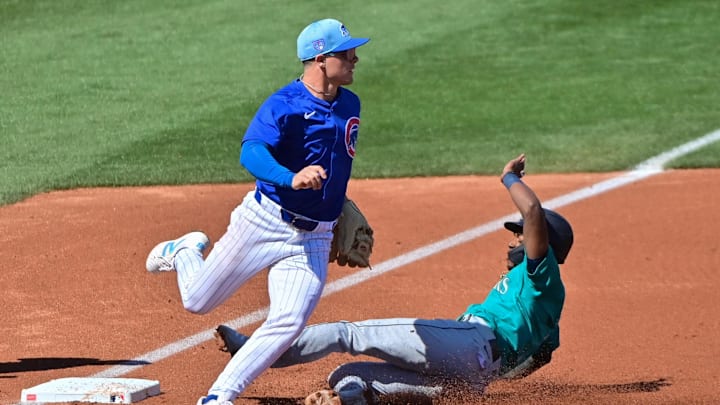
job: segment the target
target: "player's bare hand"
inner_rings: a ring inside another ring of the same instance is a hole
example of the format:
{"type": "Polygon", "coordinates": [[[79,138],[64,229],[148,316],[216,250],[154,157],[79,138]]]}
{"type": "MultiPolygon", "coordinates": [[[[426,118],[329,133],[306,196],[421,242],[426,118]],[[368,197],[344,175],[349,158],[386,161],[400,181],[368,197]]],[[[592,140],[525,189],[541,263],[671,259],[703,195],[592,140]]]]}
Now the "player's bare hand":
{"type": "Polygon", "coordinates": [[[509,161],[505,166],[500,177],[503,178],[505,174],[510,173],[514,173],[520,178],[524,176],[525,172],[524,170],[525,168],[526,157],[524,153],[509,161]]]}
{"type": "Polygon", "coordinates": [[[295,174],[292,181],[292,186],[293,190],[308,189],[318,190],[322,188],[323,181],[327,179],[327,174],[324,168],[318,165],[311,165],[302,169],[302,170],[295,174]]]}

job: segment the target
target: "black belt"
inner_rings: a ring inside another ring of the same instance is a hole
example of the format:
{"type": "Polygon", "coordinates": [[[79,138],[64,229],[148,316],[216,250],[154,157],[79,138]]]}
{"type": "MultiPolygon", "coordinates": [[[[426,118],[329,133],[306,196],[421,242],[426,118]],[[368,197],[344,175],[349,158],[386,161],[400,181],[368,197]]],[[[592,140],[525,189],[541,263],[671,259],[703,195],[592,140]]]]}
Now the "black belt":
{"type": "MultiPolygon", "coordinates": [[[[281,209],[281,219],[286,222],[298,229],[310,232],[315,230],[320,222],[302,218],[282,208],[281,209]]],[[[255,194],[255,198],[258,203],[261,203],[262,195],[260,191],[256,189],[255,194]]]]}

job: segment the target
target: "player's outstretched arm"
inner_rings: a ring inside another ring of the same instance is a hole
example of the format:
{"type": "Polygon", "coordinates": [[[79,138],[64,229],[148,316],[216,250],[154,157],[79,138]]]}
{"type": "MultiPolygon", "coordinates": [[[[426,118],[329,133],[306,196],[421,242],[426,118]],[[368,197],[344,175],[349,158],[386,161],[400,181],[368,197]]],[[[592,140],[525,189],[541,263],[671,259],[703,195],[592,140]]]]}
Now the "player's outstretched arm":
{"type": "Polygon", "coordinates": [[[525,154],[520,154],[519,156],[509,161],[505,166],[501,175],[501,180],[508,190],[510,194],[511,198],[523,217],[523,240],[526,254],[529,259],[538,259],[546,256],[548,248],[548,235],[547,226],[543,210],[540,201],[534,192],[521,179],[524,174],[526,159],[525,154]]]}

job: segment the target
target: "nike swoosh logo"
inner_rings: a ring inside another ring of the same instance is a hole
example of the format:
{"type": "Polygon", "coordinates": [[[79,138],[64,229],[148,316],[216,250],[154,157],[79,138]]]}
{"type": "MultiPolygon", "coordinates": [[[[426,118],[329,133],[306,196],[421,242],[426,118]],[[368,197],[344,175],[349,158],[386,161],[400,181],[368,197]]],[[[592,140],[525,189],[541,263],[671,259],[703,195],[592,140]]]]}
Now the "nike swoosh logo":
{"type": "Polygon", "coordinates": [[[304,113],[304,118],[307,119],[308,119],[313,116],[316,112],[317,111],[313,111],[309,113],[304,113]]]}
{"type": "Polygon", "coordinates": [[[164,256],[172,253],[179,245],[183,243],[185,239],[184,238],[178,241],[172,241],[166,244],[164,248],[163,249],[162,255],[164,256]]]}

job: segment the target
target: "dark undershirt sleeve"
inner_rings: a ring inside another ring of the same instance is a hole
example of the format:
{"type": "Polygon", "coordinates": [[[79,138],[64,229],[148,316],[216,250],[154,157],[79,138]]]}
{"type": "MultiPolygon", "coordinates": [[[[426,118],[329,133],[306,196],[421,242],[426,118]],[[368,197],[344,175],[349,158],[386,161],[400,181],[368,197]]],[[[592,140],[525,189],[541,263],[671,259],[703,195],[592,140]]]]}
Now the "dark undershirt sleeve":
{"type": "Polygon", "coordinates": [[[527,271],[529,274],[533,274],[537,268],[540,263],[546,258],[544,257],[536,259],[532,259],[528,258],[527,261],[527,271]]]}

